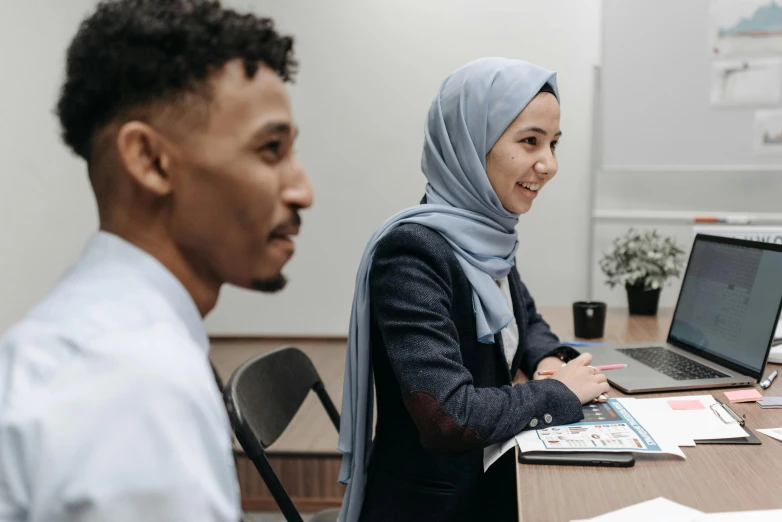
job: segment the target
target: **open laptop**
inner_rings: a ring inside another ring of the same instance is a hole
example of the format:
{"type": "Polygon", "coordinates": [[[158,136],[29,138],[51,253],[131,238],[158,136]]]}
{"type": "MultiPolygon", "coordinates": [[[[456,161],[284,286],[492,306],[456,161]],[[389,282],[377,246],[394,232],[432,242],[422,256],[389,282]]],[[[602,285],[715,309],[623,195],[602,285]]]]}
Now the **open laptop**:
{"type": "Polygon", "coordinates": [[[606,372],[610,384],[626,393],[635,393],[751,385],[761,380],[782,305],[782,245],[698,234],[695,239],[666,342],[619,346],[596,346],[593,350],[593,365],[627,363],[629,368],[606,372]]]}

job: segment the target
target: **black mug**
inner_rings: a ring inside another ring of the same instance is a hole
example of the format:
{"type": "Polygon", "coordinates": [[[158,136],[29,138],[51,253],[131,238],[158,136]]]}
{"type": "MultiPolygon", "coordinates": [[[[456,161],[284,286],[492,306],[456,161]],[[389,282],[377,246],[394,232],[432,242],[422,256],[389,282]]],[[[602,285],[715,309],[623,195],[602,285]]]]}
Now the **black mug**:
{"type": "Polygon", "coordinates": [[[606,303],[593,301],[581,301],[573,303],[573,309],[574,331],[575,337],[587,339],[602,338],[604,335],[604,330],[606,314],[606,303]]]}

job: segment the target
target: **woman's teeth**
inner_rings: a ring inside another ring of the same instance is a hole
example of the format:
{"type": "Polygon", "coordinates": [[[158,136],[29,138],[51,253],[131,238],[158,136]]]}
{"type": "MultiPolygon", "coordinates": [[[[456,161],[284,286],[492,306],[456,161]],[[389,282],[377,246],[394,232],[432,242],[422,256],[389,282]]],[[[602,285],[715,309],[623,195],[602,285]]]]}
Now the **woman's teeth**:
{"type": "Polygon", "coordinates": [[[540,184],[536,183],[520,182],[522,183],[517,183],[521,186],[530,190],[534,192],[538,191],[540,187],[540,184]]]}

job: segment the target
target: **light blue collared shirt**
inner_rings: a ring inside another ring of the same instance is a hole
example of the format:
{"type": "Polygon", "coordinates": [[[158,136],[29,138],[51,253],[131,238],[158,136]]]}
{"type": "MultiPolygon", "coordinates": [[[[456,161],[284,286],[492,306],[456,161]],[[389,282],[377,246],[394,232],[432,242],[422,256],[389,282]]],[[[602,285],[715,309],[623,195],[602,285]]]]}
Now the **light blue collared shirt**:
{"type": "Polygon", "coordinates": [[[81,259],[63,278],[52,292],[0,341],[0,522],[114,521],[119,522],[238,521],[241,516],[239,492],[234,464],[229,422],[208,362],[208,339],[197,307],[181,283],[152,256],[114,235],[101,232],[92,237],[81,259]]]}

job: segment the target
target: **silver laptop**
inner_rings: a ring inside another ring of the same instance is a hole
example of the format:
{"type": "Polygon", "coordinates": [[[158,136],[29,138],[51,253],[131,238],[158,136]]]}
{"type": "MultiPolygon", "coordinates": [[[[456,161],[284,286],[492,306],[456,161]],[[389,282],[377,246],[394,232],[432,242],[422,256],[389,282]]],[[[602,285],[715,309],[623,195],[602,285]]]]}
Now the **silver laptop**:
{"type": "Polygon", "coordinates": [[[593,365],[627,363],[629,368],[605,372],[611,384],[626,393],[635,393],[752,385],[759,382],[763,373],[782,305],[782,245],[698,234],[695,239],[666,342],[633,345],[593,347],[593,365]]]}

